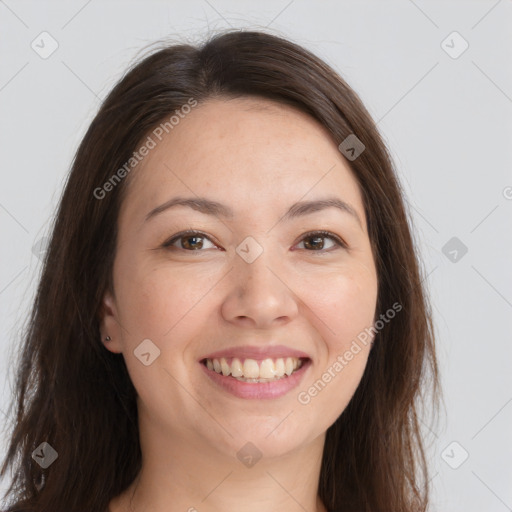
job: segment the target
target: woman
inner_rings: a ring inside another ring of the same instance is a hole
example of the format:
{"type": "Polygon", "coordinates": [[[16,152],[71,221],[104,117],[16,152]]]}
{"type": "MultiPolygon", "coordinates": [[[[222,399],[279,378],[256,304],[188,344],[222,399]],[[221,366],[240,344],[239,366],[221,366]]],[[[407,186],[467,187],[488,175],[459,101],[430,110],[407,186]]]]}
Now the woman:
{"type": "Polygon", "coordinates": [[[17,377],[16,416],[2,473],[13,467],[13,483],[6,496],[13,511],[55,512],[74,511],[103,512],[259,510],[274,511],[425,511],[428,505],[427,470],[417,408],[430,390],[435,400],[438,382],[432,322],[401,190],[383,141],[357,95],[331,68],[303,48],[284,39],[263,33],[231,31],[212,38],[200,47],[173,44],[146,57],[123,77],[106,99],[80,145],[60,203],[34,307],[24,339],[17,377]]]}

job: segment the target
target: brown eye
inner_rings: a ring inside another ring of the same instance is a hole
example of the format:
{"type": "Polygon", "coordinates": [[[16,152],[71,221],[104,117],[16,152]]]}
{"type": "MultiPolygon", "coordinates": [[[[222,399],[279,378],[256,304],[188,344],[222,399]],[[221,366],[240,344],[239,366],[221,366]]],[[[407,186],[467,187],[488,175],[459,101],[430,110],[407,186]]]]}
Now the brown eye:
{"type": "Polygon", "coordinates": [[[303,237],[302,241],[299,243],[304,243],[305,249],[311,252],[315,252],[328,251],[336,246],[342,247],[346,247],[346,244],[343,242],[335,235],[329,232],[319,231],[321,232],[316,232],[310,233],[303,237]],[[325,240],[329,240],[333,243],[326,248],[325,240]]]}
{"type": "Polygon", "coordinates": [[[189,231],[187,232],[179,233],[169,240],[163,244],[163,247],[189,251],[190,252],[195,251],[199,251],[204,249],[205,240],[209,241],[212,245],[214,247],[213,243],[209,240],[207,236],[199,232],[189,231]],[[177,244],[175,243],[180,242],[177,244]]]}
{"type": "Polygon", "coordinates": [[[181,244],[181,248],[186,249],[192,249],[194,250],[201,249],[203,245],[203,241],[202,237],[199,237],[194,235],[194,236],[181,237],[182,242],[181,244]]]}

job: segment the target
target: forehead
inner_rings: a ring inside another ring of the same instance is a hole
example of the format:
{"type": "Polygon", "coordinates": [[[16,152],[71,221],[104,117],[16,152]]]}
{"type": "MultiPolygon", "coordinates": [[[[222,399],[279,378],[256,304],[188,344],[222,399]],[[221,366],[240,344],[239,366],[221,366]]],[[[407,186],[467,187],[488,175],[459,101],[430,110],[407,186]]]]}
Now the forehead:
{"type": "Polygon", "coordinates": [[[269,100],[252,97],[233,99],[213,99],[196,107],[159,140],[154,137],[156,145],[130,175],[127,193],[122,206],[122,214],[139,219],[157,205],[178,194],[209,196],[218,201],[234,205],[234,210],[242,209],[251,210],[256,204],[259,211],[266,208],[282,209],[291,202],[311,199],[315,196],[336,193],[345,200],[351,202],[363,219],[364,213],[357,183],[347,162],[341,155],[329,132],[316,120],[295,108],[269,100]]]}

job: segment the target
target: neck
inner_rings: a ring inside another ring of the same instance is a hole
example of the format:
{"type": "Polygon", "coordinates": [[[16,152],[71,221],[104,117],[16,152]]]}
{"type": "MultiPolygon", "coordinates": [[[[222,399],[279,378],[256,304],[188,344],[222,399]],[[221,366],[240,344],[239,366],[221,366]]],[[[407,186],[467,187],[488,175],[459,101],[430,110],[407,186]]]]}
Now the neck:
{"type": "MultiPolygon", "coordinates": [[[[139,418],[142,459],[142,469],[133,483],[119,496],[113,499],[109,506],[109,512],[143,512],[149,510],[153,512],[218,512],[235,509],[240,512],[295,512],[327,512],[318,496],[318,486],[325,435],[279,456],[263,456],[255,463],[241,449],[238,454],[246,463],[237,458],[237,450],[230,452],[224,446],[216,447],[193,436],[190,432],[168,432],[158,431],[158,427],[139,418]]],[[[235,446],[245,446],[243,440],[235,446]]]]}

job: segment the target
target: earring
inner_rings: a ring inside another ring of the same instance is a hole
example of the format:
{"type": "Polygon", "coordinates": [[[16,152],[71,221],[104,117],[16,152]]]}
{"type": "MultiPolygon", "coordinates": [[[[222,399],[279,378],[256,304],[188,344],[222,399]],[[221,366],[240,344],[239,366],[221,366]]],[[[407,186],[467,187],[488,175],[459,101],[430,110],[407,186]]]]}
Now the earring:
{"type": "Polygon", "coordinates": [[[111,337],[110,336],[106,336],[105,341],[111,341],[111,337]]]}

